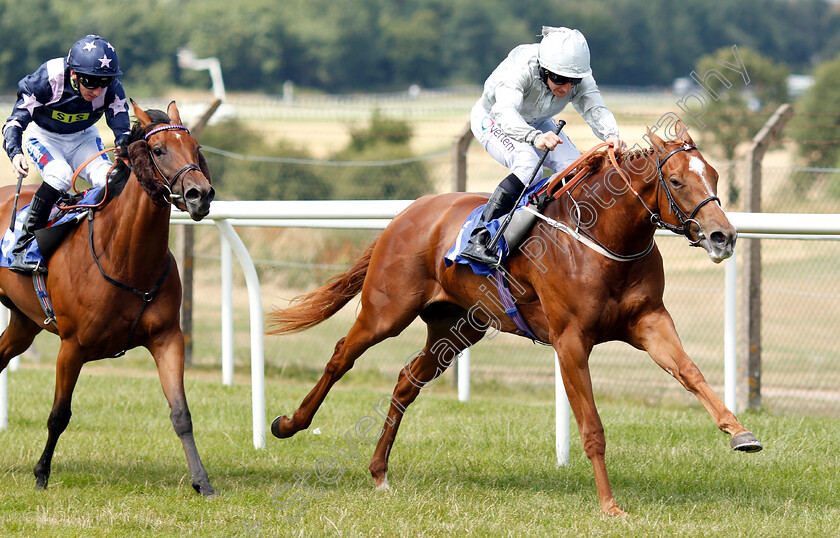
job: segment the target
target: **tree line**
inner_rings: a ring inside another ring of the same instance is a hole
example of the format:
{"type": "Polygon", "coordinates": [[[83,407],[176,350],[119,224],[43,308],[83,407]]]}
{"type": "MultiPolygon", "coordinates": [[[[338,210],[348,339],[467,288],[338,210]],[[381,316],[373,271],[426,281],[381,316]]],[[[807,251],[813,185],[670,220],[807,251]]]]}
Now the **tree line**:
{"type": "Polygon", "coordinates": [[[664,0],[591,0],[587,2],[481,0],[251,0],[241,3],[218,0],[140,0],[125,2],[35,0],[0,0],[0,31],[5,40],[0,55],[0,85],[11,94],[19,80],[47,59],[63,55],[75,40],[88,33],[98,33],[117,46],[126,86],[132,94],[164,92],[171,85],[207,87],[207,74],[178,69],[176,51],[188,46],[199,57],[218,57],[228,90],[279,93],[284,82],[329,93],[397,90],[415,83],[425,87],[481,83],[514,45],[536,41],[542,25],[578,27],[588,37],[596,79],[603,85],[668,85],[676,77],[687,76],[700,56],[734,45],[752,48],[774,61],[787,64],[795,72],[809,72],[813,66],[840,53],[840,12],[827,0],[698,0],[689,3],[664,0]]]}

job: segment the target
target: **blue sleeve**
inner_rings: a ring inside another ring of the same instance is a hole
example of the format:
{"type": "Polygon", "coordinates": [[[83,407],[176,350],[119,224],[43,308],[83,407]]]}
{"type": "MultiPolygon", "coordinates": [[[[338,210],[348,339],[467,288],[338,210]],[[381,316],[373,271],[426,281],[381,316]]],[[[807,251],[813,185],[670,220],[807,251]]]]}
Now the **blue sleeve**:
{"type": "Polygon", "coordinates": [[[109,94],[106,99],[107,107],[105,114],[107,124],[111,129],[114,135],[115,145],[118,147],[128,142],[130,131],[130,123],[126,96],[120,81],[117,78],[108,90],[109,94]]]}
{"type": "Polygon", "coordinates": [[[4,148],[10,158],[17,154],[22,153],[22,134],[32,120],[33,104],[41,105],[49,100],[52,92],[46,72],[46,68],[43,64],[36,72],[20,80],[18,84],[17,99],[11,114],[3,126],[4,148]]]}

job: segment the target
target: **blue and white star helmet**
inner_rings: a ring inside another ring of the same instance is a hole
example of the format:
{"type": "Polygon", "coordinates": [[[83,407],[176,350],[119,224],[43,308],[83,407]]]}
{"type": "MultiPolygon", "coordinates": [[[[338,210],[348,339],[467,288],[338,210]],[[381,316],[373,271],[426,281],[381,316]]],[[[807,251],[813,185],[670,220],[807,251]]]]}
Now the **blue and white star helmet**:
{"type": "Polygon", "coordinates": [[[71,48],[67,57],[67,66],[77,73],[101,77],[115,77],[123,74],[119,69],[119,62],[117,54],[113,46],[106,40],[97,35],[90,34],[77,41],[71,48]]]}

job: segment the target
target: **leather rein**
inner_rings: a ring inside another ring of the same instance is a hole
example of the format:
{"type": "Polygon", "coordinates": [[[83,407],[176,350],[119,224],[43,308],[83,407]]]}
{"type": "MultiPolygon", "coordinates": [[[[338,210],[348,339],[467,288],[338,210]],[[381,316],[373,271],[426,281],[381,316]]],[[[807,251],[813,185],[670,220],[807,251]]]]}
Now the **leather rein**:
{"type": "MultiPolygon", "coordinates": [[[[101,275],[108,283],[133,294],[142,299],[142,304],[131,325],[127,342],[123,350],[112,357],[119,357],[125,354],[131,347],[136,329],[146,308],[154,298],[170,272],[172,264],[172,255],[167,250],[167,260],[161,275],[150,290],[144,291],[119,281],[105,273],[94,248],[93,229],[94,210],[88,209],[88,235],[90,251],[101,275]]],[[[161,171],[154,157],[154,152],[150,149],[151,159],[158,174],[163,180],[169,195],[164,195],[164,200],[171,205],[174,200],[182,196],[173,194],[172,188],[183,175],[192,170],[201,170],[197,165],[190,163],[180,168],[169,180],[161,171]]],[[[188,129],[184,126],[167,124],[150,130],[143,139],[148,141],[149,137],[158,132],[175,129],[183,130],[189,133],[188,129]]]]}

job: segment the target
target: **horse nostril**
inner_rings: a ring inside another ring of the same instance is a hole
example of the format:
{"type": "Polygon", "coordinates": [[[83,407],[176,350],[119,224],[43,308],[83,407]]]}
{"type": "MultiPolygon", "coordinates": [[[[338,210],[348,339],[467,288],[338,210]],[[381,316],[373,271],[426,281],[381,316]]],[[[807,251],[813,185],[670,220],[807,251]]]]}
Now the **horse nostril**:
{"type": "Polygon", "coordinates": [[[210,187],[207,197],[209,202],[212,202],[215,198],[215,189],[212,187],[210,187]]]}
{"type": "Polygon", "coordinates": [[[723,233],[719,231],[714,231],[710,236],[710,241],[714,244],[724,246],[727,244],[727,236],[723,233]]]}
{"type": "Polygon", "coordinates": [[[184,194],[185,198],[188,202],[193,203],[201,199],[201,194],[198,189],[191,188],[184,194]]]}

